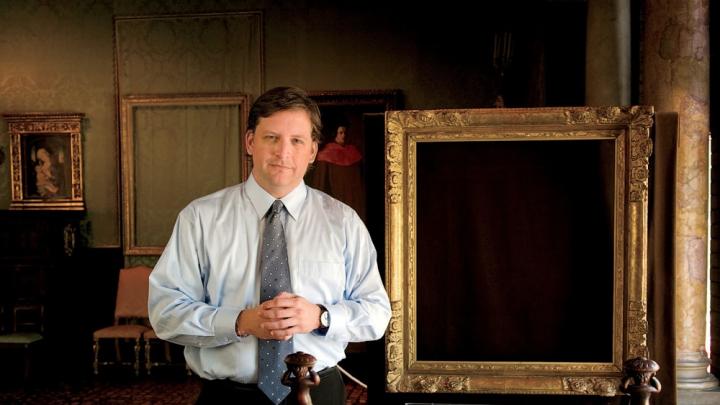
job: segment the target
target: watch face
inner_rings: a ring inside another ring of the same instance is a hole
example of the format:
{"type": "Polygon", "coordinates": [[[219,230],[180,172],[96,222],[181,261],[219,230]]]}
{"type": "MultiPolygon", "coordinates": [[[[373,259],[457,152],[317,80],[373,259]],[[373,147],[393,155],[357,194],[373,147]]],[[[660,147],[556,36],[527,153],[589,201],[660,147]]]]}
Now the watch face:
{"type": "Polygon", "coordinates": [[[320,322],[322,327],[328,327],[329,325],[329,315],[327,310],[324,310],[321,314],[320,318],[320,322]]]}

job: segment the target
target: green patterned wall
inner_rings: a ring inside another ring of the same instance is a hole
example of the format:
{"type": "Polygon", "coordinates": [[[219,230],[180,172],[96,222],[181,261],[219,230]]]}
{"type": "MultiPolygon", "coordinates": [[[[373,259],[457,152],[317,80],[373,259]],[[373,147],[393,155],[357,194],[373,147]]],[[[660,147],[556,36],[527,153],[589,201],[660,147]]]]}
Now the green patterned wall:
{"type": "MultiPolygon", "coordinates": [[[[0,0],[0,112],[55,111],[73,111],[85,113],[84,142],[84,184],[91,246],[100,247],[121,246],[119,190],[119,142],[116,124],[113,17],[170,15],[196,13],[260,11],[262,15],[263,54],[262,89],[282,85],[297,85],[312,91],[331,90],[402,89],[405,107],[416,109],[490,107],[494,99],[492,76],[491,51],[487,47],[490,15],[474,15],[449,6],[439,9],[420,8],[412,13],[400,4],[367,2],[348,4],[318,1],[262,0],[250,1],[215,0],[0,0]]],[[[185,82],[186,76],[165,67],[158,83],[126,90],[130,91],[179,88],[188,91],[225,91],[239,88],[236,74],[243,66],[217,66],[198,73],[213,80],[205,90],[202,81],[185,82]]],[[[10,197],[8,139],[5,121],[0,121],[0,149],[6,156],[0,167],[0,209],[8,209],[10,197]]],[[[144,42],[151,54],[141,55],[135,60],[161,60],[168,50],[168,31],[158,30],[144,42]]],[[[217,55],[216,42],[196,55],[202,66],[209,66],[204,57],[217,55]]],[[[216,33],[218,27],[211,24],[207,33],[216,33]]],[[[233,50],[243,44],[231,44],[233,50]]]]}
{"type": "MultiPolygon", "coordinates": [[[[92,243],[97,246],[118,246],[117,169],[112,32],[113,3],[108,0],[84,0],[50,1],[28,0],[24,1],[0,1],[0,112],[70,111],[86,113],[83,133],[85,198],[92,229],[92,243]]],[[[9,158],[0,167],[0,209],[9,207],[10,194],[9,177],[9,158]]],[[[7,125],[3,120],[0,135],[0,147],[8,151],[7,125]]]]}
{"type": "MultiPolygon", "coordinates": [[[[96,247],[121,245],[119,192],[118,133],[116,123],[115,39],[127,39],[127,31],[122,38],[114,38],[113,16],[223,11],[231,8],[231,2],[170,2],[91,0],[30,0],[26,1],[0,1],[0,112],[72,111],[85,113],[83,133],[83,162],[85,197],[88,215],[89,243],[96,247]]],[[[137,42],[120,54],[120,93],[163,93],[245,91],[256,96],[262,89],[262,57],[240,58],[241,63],[223,64],[223,56],[231,50],[236,54],[248,49],[256,51],[261,38],[254,37],[252,42],[219,40],[228,24],[234,23],[238,18],[226,23],[221,15],[210,22],[202,33],[184,42],[182,36],[195,34],[163,23],[150,27],[142,36],[130,37],[137,42]],[[252,81],[243,80],[249,73],[252,81]],[[129,73],[123,67],[135,69],[129,73]]],[[[10,201],[9,144],[6,122],[0,123],[0,150],[5,157],[0,165],[0,209],[7,209],[10,201]]],[[[255,25],[253,29],[262,36],[262,30],[255,25]]]]}

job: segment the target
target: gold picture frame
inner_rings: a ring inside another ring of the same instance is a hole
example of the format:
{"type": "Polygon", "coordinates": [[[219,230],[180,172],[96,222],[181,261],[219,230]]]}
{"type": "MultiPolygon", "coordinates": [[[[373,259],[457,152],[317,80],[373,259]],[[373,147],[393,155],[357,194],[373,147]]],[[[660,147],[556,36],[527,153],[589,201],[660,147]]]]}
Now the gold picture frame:
{"type": "Polygon", "coordinates": [[[160,255],[172,231],[172,227],[179,211],[193,199],[244,180],[249,175],[250,163],[243,148],[250,97],[242,93],[198,93],[193,94],[145,95],[125,95],[121,101],[121,161],[124,255],[160,255]]]}
{"type": "Polygon", "coordinates": [[[461,393],[558,394],[613,396],[619,393],[623,360],[647,355],[646,268],[648,160],[653,146],[649,137],[653,107],[633,106],[629,107],[394,111],[386,113],[386,283],[392,306],[392,316],[386,336],[386,391],[397,393],[461,393]]]}
{"type": "Polygon", "coordinates": [[[8,124],[10,139],[11,200],[9,209],[14,210],[71,210],[76,211],[85,209],[83,186],[82,153],[82,121],[85,114],[79,113],[10,113],[2,115],[8,124]]]}

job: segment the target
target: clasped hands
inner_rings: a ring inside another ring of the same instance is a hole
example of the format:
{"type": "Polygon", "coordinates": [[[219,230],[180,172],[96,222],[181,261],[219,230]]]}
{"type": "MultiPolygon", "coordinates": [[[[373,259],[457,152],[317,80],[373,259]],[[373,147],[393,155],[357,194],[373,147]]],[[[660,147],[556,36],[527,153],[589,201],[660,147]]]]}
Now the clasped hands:
{"type": "Polygon", "coordinates": [[[319,327],[320,308],[315,304],[309,302],[303,297],[286,292],[282,292],[274,298],[264,302],[255,307],[246,309],[241,312],[236,321],[236,331],[239,336],[249,334],[261,339],[271,340],[287,340],[297,333],[309,333],[319,327]]]}

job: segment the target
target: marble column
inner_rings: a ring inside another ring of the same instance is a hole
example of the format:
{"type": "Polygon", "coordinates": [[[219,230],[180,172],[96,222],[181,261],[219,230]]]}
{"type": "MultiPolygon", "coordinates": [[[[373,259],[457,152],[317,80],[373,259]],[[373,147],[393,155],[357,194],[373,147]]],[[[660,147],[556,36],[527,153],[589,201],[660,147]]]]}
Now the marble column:
{"type": "Polygon", "coordinates": [[[630,105],[630,84],[631,72],[630,68],[631,52],[630,11],[630,0],[587,0],[586,61],[586,105],[591,106],[624,105],[630,105]]]}
{"type": "Polygon", "coordinates": [[[676,207],[674,226],[676,300],[675,304],[676,360],[677,386],[681,389],[704,389],[718,387],[718,380],[707,371],[709,360],[705,349],[707,327],[706,323],[708,274],[709,220],[709,27],[708,2],[701,0],[645,0],[645,23],[643,35],[641,103],[655,106],[655,111],[676,111],[679,115],[677,169],[676,176],[676,207]]]}

